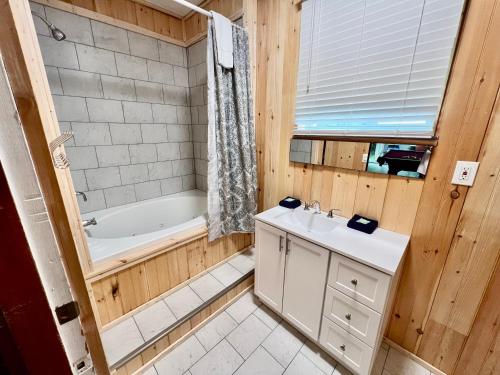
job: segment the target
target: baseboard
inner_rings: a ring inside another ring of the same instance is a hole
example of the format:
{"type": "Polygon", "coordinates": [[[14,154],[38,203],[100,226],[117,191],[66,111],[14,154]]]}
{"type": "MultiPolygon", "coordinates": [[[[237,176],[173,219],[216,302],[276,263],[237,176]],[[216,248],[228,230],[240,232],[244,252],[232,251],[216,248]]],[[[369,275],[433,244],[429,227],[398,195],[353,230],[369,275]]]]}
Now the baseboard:
{"type": "Polygon", "coordinates": [[[410,352],[394,342],[389,339],[385,337],[384,337],[383,341],[388,345],[411,359],[419,364],[428,370],[434,375],[447,375],[447,374],[437,368],[433,366],[414,354],[410,352]]]}
{"type": "Polygon", "coordinates": [[[224,311],[232,304],[238,300],[242,296],[250,290],[253,289],[253,284],[245,288],[229,301],[223,305],[218,308],[217,310],[180,338],[163,351],[154,357],[146,363],[141,367],[134,371],[131,375],[140,375],[149,368],[156,362],[194,334],[196,332],[224,311]]]}

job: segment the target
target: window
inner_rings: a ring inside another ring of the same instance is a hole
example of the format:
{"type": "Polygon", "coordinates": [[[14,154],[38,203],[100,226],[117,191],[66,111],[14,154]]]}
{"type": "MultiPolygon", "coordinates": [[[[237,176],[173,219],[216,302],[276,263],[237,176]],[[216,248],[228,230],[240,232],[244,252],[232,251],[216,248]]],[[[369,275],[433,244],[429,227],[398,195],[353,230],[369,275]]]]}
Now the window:
{"type": "Polygon", "coordinates": [[[302,5],[300,48],[296,105],[295,134],[319,135],[412,137],[429,138],[433,136],[447,80],[460,23],[464,0],[306,0],[302,5]]]}

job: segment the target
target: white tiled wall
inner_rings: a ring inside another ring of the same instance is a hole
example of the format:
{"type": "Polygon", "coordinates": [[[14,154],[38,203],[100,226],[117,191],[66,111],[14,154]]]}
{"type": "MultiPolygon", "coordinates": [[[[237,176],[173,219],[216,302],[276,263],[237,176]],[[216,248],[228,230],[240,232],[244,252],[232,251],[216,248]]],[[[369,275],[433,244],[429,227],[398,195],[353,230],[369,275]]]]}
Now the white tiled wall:
{"type": "MultiPolygon", "coordinates": [[[[32,8],[66,33],[68,39],[58,42],[50,37],[46,26],[35,17],[35,23],[58,118],[62,129],[74,131],[74,139],[65,144],[76,191],[84,191],[88,197],[87,203],[78,198],[82,213],[196,188],[196,181],[194,155],[201,161],[200,146],[206,139],[206,124],[200,131],[200,117],[206,119],[206,114],[191,119],[192,110],[206,112],[204,95],[193,90],[196,106],[190,107],[190,85],[187,49],[116,27],[41,5],[32,3],[32,8]]],[[[197,59],[190,67],[200,70],[195,89],[204,88],[206,75],[202,71],[206,52],[201,42],[190,53],[197,59]]]]}
{"type": "Polygon", "coordinates": [[[207,90],[206,43],[206,39],[204,39],[188,48],[188,69],[191,105],[192,134],[197,188],[206,191],[207,189],[207,126],[208,122],[207,113],[207,90]]]}

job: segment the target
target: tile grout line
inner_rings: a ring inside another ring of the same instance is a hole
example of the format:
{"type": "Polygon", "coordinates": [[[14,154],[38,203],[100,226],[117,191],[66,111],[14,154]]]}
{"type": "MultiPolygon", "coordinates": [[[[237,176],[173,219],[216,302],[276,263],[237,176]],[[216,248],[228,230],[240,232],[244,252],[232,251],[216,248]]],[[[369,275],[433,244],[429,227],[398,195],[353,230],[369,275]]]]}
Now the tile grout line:
{"type": "Polygon", "coordinates": [[[253,270],[233,283],[231,285],[220,290],[210,298],[206,301],[199,297],[204,302],[182,318],[178,320],[164,330],[160,332],[142,345],[137,348],[133,351],[129,353],[114,363],[110,365],[110,368],[117,368],[126,363],[128,361],[125,359],[135,357],[138,353],[134,353],[142,348],[144,350],[153,345],[157,341],[163,337],[167,334],[166,332],[170,331],[175,328],[183,324],[184,322],[189,320],[191,316],[193,316],[218,298],[217,296],[221,294],[226,290],[232,289],[232,287],[240,282],[253,273],[253,270]],[[144,347],[142,346],[147,345],[144,347]]]}
{"type": "MultiPolygon", "coordinates": [[[[254,312],[258,307],[246,317],[238,326],[233,329],[233,331],[237,328],[247,319],[252,315],[260,321],[267,327],[271,329],[270,330],[269,334],[265,336],[261,343],[249,354],[248,358],[245,359],[241,353],[239,353],[237,349],[233,347],[229,340],[227,340],[228,342],[239,355],[243,358],[243,362],[233,373],[233,374],[237,372],[247,361],[254,353],[259,347],[261,347],[263,342],[273,333],[274,329],[272,329],[266,325],[263,321],[256,316],[255,317],[254,312]]],[[[245,294],[249,293],[253,295],[253,291],[250,291],[245,294]]],[[[226,338],[229,334],[229,332],[227,336],[226,334],[226,338]]]]}

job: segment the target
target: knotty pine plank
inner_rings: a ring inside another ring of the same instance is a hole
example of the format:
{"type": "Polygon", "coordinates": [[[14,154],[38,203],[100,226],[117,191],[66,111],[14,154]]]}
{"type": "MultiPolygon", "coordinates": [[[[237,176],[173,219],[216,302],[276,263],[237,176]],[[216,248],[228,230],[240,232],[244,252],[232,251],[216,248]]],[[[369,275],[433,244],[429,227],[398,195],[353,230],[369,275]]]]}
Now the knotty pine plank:
{"type": "Polygon", "coordinates": [[[451,372],[460,355],[462,347],[471,328],[480,305],[483,293],[486,289],[500,253],[500,176],[498,165],[500,158],[500,149],[497,145],[500,141],[500,98],[497,97],[496,109],[490,122],[479,160],[481,164],[473,186],[468,192],[445,266],[439,284],[418,354],[423,358],[446,372],[451,372]]]}
{"type": "Polygon", "coordinates": [[[424,186],[414,226],[410,251],[407,256],[403,273],[389,330],[389,338],[410,351],[417,352],[422,333],[426,330],[425,326],[435,293],[451,244],[467,191],[467,187],[455,187],[450,183],[456,160],[476,160],[485,132],[498,88],[498,32],[494,33],[493,25],[500,23],[493,20],[494,11],[498,12],[498,0],[473,1],[469,2],[469,7],[458,45],[437,129],[440,144],[434,149],[424,186]],[[456,189],[460,195],[458,199],[452,199],[449,193],[456,189]]]}
{"type": "Polygon", "coordinates": [[[412,179],[394,176],[389,176],[381,219],[379,225],[382,228],[405,234],[411,234],[420,198],[424,183],[424,180],[418,179],[412,179]]]}
{"type": "Polygon", "coordinates": [[[330,208],[334,210],[335,214],[348,218],[352,217],[353,214],[357,188],[359,179],[359,172],[357,171],[334,168],[332,188],[330,203],[330,208]]]}
{"type": "Polygon", "coordinates": [[[151,30],[154,30],[154,19],[153,14],[154,10],[144,5],[138,4],[136,2],[135,7],[136,5],[136,11],[137,25],[144,28],[151,30]]]}
{"type": "Polygon", "coordinates": [[[354,206],[354,213],[378,220],[381,218],[385,199],[389,176],[383,175],[369,174],[365,172],[360,172],[357,187],[354,206]]]}
{"type": "Polygon", "coordinates": [[[90,290],[94,294],[96,310],[99,316],[100,326],[108,324],[124,315],[130,311],[162,294],[183,282],[197,275],[210,267],[250,245],[251,234],[238,234],[240,233],[208,243],[207,236],[200,238],[134,265],[91,283],[90,290]]]}
{"type": "Polygon", "coordinates": [[[467,375],[471,374],[484,375],[500,374],[500,298],[497,297],[500,295],[500,263],[498,260],[496,266],[494,273],[484,297],[468,338],[464,346],[453,373],[455,375],[467,375]]]}
{"type": "Polygon", "coordinates": [[[189,276],[192,277],[202,272],[206,267],[204,263],[204,259],[203,252],[202,241],[196,240],[186,246],[187,255],[188,267],[189,276]]]}

